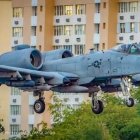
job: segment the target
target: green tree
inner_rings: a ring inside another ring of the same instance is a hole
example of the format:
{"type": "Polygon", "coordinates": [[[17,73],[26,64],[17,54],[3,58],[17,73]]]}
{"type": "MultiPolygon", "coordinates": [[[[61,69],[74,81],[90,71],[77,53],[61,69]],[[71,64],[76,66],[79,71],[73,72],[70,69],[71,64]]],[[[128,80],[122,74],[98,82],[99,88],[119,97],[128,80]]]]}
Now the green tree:
{"type": "Polygon", "coordinates": [[[92,113],[90,109],[90,104],[88,103],[84,103],[80,108],[76,110],[72,110],[71,112],[67,112],[67,116],[66,114],[64,118],[63,117],[63,122],[60,123],[55,125],[54,129],[53,127],[54,132],[55,132],[53,136],[49,137],[51,139],[66,140],[100,140],[104,139],[108,140],[111,139],[107,132],[106,135],[104,132],[106,128],[103,124],[99,122],[97,116],[92,113]]]}
{"type": "Polygon", "coordinates": [[[122,100],[116,98],[112,96],[103,96],[103,99],[105,103],[105,108],[103,113],[99,115],[92,114],[90,102],[84,103],[76,110],[72,109],[63,110],[63,113],[59,112],[62,111],[62,104],[61,100],[60,100],[55,97],[56,104],[50,105],[51,112],[54,117],[54,122],[55,122],[51,129],[48,129],[46,124],[42,124],[42,130],[40,131],[36,128],[34,128],[26,139],[31,140],[31,139],[42,140],[96,140],[133,140],[140,139],[140,117],[138,111],[138,103],[136,107],[129,108],[124,105],[122,100]]]}
{"type": "Polygon", "coordinates": [[[126,128],[125,126],[122,130],[121,128],[120,139],[123,140],[139,140],[140,138],[140,119],[139,118],[135,118],[134,120],[127,123],[126,128]]]}

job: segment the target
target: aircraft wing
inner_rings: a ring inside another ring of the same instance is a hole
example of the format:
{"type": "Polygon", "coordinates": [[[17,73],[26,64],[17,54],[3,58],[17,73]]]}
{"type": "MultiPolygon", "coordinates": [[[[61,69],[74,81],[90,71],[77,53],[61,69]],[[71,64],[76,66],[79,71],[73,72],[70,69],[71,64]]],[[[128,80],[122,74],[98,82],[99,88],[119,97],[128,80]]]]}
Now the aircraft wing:
{"type": "Polygon", "coordinates": [[[9,78],[10,81],[10,79],[31,80],[40,80],[40,82],[46,83],[52,85],[68,84],[70,82],[76,80],[78,80],[78,76],[74,74],[70,73],[60,72],[50,72],[35,70],[28,69],[15,67],[8,66],[4,65],[0,65],[0,79],[3,78],[9,78]]]}

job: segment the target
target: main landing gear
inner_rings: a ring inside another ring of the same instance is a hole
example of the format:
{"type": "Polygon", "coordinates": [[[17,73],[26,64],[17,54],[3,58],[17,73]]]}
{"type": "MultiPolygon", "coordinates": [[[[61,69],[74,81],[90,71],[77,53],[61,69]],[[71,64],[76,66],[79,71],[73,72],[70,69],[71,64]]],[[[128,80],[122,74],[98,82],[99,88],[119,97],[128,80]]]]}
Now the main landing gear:
{"type": "MultiPolygon", "coordinates": [[[[128,107],[133,107],[135,103],[133,98],[131,96],[130,91],[131,87],[131,83],[128,77],[123,77],[121,80],[121,81],[120,85],[122,90],[123,96],[125,103],[128,107]]],[[[98,92],[90,93],[89,96],[92,97],[91,103],[92,105],[92,112],[96,114],[99,114],[103,112],[103,107],[104,109],[103,103],[100,99],[99,101],[97,94],[100,94],[98,93],[102,90],[101,89],[100,87],[98,92]]]]}
{"type": "Polygon", "coordinates": [[[125,103],[128,107],[133,107],[134,105],[134,100],[131,96],[130,89],[131,89],[131,85],[130,81],[128,77],[123,77],[121,80],[120,86],[121,86],[122,91],[125,103]]]}
{"type": "Polygon", "coordinates": [[[36,100],[33,107],[34,107],[34,111],[39,114],[44,112],[45,110],[45,104],[44,100],[43,93],[39,91],[35,92],[34,91],[34,96],[39,96],[39,99],[36,100]]]}

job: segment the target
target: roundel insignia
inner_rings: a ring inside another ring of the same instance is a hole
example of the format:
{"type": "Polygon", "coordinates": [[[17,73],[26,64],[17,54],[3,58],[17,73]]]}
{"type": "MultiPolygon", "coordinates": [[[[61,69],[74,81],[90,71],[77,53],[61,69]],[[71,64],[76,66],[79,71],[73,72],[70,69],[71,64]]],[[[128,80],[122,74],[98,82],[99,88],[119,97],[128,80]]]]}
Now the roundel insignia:
{"type": "Polygon", "coordinates": [[[93,66],[99,68],[100,68],[100,62],[96,60],[95,62],[94,60],[93,66]]]}

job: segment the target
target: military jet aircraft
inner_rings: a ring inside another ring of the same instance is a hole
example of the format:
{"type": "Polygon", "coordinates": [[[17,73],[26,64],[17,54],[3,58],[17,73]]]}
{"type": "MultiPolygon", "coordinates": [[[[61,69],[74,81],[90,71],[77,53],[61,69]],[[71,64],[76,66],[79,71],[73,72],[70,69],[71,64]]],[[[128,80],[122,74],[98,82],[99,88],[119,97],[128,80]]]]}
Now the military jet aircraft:
{"type": "Polygon", "coordinates": [[[100,114],[103,110],[103,102],[97,98],[98,93],[99,91],[110,92],[122,91],[124,95],[127,107],[132,107],[134,104],[134,100],[131,96],[130,91],[130,83],[135,84],[140,82],[140,48],[138,44],[124,44],[118,45],[112,49],[104,51],[93,52],[85,55],[75,56],[68,50],[55,50],[41,53],[39,50],[31,48],[29,45],[24,44],[16,46],[14,51],[8,52],[0,55],[0,84],[4,84],[11,87],[16,87],[22,90],[27,91],[32,91],[34,95],[39,97],[34,104],[34,109],[36,113],[43,113],[45,109],[45,104],[43,95],[44,91],[49,91],[49,90],[62,93],[89,93],[92,99],[92,111],[96,114],[100,114]]]}

